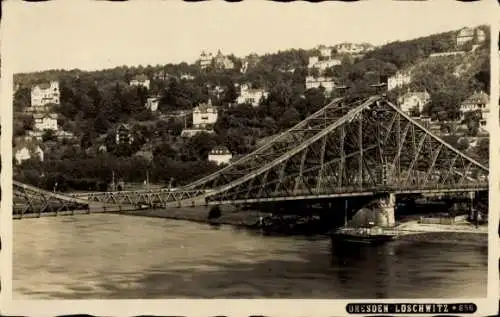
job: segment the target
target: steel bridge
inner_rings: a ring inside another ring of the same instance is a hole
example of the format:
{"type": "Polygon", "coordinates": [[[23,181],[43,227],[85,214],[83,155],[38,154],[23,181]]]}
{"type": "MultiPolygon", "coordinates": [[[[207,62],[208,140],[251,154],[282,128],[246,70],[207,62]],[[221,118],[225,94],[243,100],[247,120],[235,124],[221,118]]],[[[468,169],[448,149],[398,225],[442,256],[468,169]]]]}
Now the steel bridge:
{"type": "Polygon", "coordinates": [[[15,213],[85,209],[115,211],[142,208],[160,208],[298,200],[307,200],[339,197],[368,196],[380,194],[438,194],[488,191],[488,168],[450,145],[403,112],[383,96],[376,95],[368,98],[337,98],[295,126],[283,132],[253,152],[214,173],[176,190],[169,189],[108,192],[96,192],[68,195],[46,191],[14,181],[15,213]]]}

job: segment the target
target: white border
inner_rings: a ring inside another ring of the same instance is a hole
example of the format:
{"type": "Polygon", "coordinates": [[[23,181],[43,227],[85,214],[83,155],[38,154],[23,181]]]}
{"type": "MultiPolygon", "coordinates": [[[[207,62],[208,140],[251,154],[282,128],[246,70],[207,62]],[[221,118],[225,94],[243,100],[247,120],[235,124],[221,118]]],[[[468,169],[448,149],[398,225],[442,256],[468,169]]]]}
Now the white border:
{"type": "MultiPolygon", "coordinates": [[[[54,300],[12,300],[11,274],[12,270],[12,218],[11,211],[12,191],[12,152],[11,148],[12,132],[12,63],[16,56],[15,52],[9,51],[9,41],[15,41],[15,34],[10,34],[8,26],[11,18],[8,4],[16,0],[4,1],[3,19],[1,27],[2,43],[2,57],[1,98],[2,105],[0,121],[2,128],[1,142],[2,158],[2,169],[0,177],[2,188],[2,195],[0,221],[0,232],[2,239],[2,249],[0,255],[0,274],[2,290],[0,296],[0,313],[4,315],[18,315],[49,316],[80,313],[99,315],[125,316],[150,314],[165,315],[205,316],[214,315],[241,316],[258,315],[281,316],[293,315],[298,316],[336,316],[345,315],[345,307],[346,303],[366,302],[362,300],[80,300],[76,301],[54,300]]],[[[403,299],[365,300],[369,302],[392,303],[390,302],[434,303],[475,302],[479,307],[476,316],[495,315],[498,311],[499,285],[498,260],[500,255],[498,234],[499,212],[490,212],[488,286],[487,299],[403,299]]],[[[500,133],[498,103],[499,98],[498,25],[498,5],[496,0],[485,0],[471,4],[458,3],[454,1],[441,0],[432,4],[419,2],[415,3],[404,2],[397,5],[427,5],[434,9],[443,10],[443,19],[453,14],[453,5],[465,5],[484,6],[485,24],[489,24],[492,30],[491,81],[491,111],[495,131],[492,136],[500,133]]],[[[499,210],[499,197],[496,193],[500,192],[500,165],[496,164],[500,153],[500,142],[491,136],[490,159],[490,210],[499,210]]],[[[370,4],[346,3],[337,5],[359,6],[361,11],[367,9],[370,4]]],[[[392,5],[387,1],[378,0],[376,4],[386,10],[392,5]]],[[[50,5],[47,3],[25,3],[32,6],[50,5]]]]}

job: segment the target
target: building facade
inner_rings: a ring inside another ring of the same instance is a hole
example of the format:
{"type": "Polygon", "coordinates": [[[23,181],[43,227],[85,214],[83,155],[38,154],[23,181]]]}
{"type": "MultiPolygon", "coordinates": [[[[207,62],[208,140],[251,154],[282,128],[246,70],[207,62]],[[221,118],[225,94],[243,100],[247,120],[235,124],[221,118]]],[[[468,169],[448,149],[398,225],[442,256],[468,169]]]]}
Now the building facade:
{"type": "Polygon", "coordinates": [[[116,144],[131,144],[134,140],[132,132],[130,127],[126,124],[121,124],[117,126],[115,134],[115,138],[116,144]]]}
{"type": "Polygon", "coordinates": [[[482,91],[476,92],[464,101],[460,106],[460,110],[462,114],[462,119],[467,112],[476,112],[480,113],[480,118],[479,122],[481,128],[487,131],[490,131],[490,111],[489,106],[490,102],[488,94],[482,91]]]}
{"type": "Polygon", "coordinates": [[[306,89],[319,88],[323,87],[325,89],[325,93],[331,93],[335,87],[336,86],[335,82],[333,78],[325,77],[320,77],[316,78],[312,76],[307,76],[306,79],[306,84],[305,82],[306,89]]]}
{"type": "Polygon", "coordinates": [[[210,98],[207,104],[203,103],[193,109],[193,124],[194,128],[199,129],[203,129],[213,125],[217,122],[218,114],[216,107],[212,106],[210,98]]]}
{"type": "Polygon", "coordinates": [[[473,40],[474,38],[474,29],[466,27],[464,28],[462,28],[458,33],[456,38],[456,42],[457,46],[461,46],[473,40]]]}
{"type": "Polygon", "coordinates": [[[213,59],[213,55],[212,53],[208,53],[202,50],[199,61],[201,69],[205,69],[211,65],[213,59]]]}
{"type": "Polygon", "coordinates": [[[58,118],[57,114],[39,114],[35,113],[33,116],[34,120],[34,125],[33,127],[35,131],[39,131],[50,130],[57,131],[58,129],[57,118],[58,118]]]}
{"type": "Polygon", "coordinates": [[[240,94],[237,99],[236,101],[238,104],[242,104],[246,103],[251,105],[255,107],[258,106],[263,98],[267,98],[268,94],[264,89],[251,89],[249,85],[248,84],[244,84],[240,86],[240,94]]]}
{"type": "Polygon", "coordinates": [[[43,162],[44,158],[44,153],[40,146],[36,144],[25,142],[24,142],[15,147],[14,152],[13,150],[14,154],[15,162],[18,164],[22,164],[23,162],[32,158],[36,158],[43,162]]]}
{"type": "Polygon", "coordinates": [[[31,90],[31,107],[35,108],[47,106],[45,105],[49,104],[56,104],[56,105],[60,104],[60,98],[59,81],[52,81],[49,83],[45,83],[33,86],[31,90]]]}
{"type": "Polygon", "coordinates": [[[144,87],[148,89],[150,88],[150,81],[146,75],[137,75],[139,76],[135,76],[130,82],[130,86],[136,86],[136,87],[140,86],[144,87]]]}
{"type": "Polygon", "coordinates": [[[217,164],[218,165],[225,164],[229,164],[232,158],[232,154],[227,147],[223,146],[216,146],[218,147],[214,147],[209,153],[208,156],[208,160],[217,164]]]}
{"type": "Polygon", "coordinates": [[[145,104],[146,109],[150,110],[150,111],[154,112],[158,109],[160,98],[158,97],[149,97],[148,99],[147,97],[146,106],[145,104]]]}
{"type": "Polygon", "coordinates": [[[387,85],[387,89],[390,90],[397,88],[403,87],[403,86],[408,84],[411,83],[412,77],[410,73],[408,72],[397,72],[396,74],[388,78],[387,85]]]}
{"type": "Polygon", "coordinates": [[[403,112],[410,114],[414,109],[418,111],[419,115],[423,110],[425,105],[430,102],[430,94],[425,91],[423,92],[408,92],[399,98],[397,99],[403,112]]]}

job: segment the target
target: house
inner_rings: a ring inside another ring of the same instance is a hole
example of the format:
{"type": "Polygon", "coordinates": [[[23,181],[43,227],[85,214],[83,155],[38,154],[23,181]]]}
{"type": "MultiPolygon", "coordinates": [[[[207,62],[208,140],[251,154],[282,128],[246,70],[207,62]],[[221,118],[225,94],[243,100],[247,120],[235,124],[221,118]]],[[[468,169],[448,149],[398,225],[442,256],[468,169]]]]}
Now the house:
{"type": "Polygon", "coordinates": [[[396,74],[388,78],[387,85],[387,89],[390,90],[401,87],[410,83],[412,79],[410,72],[397,72],[396,74]]]}
{"type": "Polygon", "coordinates": [[[214,162],[218,165],[225,164],[229,164],[232,158],[232,154],[227,147],[223,146],[216,146],[209,152],[208,156],[208,160],[212,162],[214,162]]]}
{"type": "Polygon", "coordinates": [[[475,35],[474,29],[467,27],[465,27],[460,30],[459,31],[456,38],[456,42],[457,46],[461,46],[473,40],[474,38],[474,33],[475,35]]]}
{"type": "Polygon", "coordinates": [[[33,86],[31,90],[31,107],[35,108],[42,108],[48,104],[56,104],[56,105],[60,104],[60,98],[59,81],[52,81],[48,83],[44,83],[37,85],[33,86]]]}
{"type": "Polygon", "coordinates": [[[217,54],[214,58],[214,64],[216,68],[225,69],[234,69],[235,66],[233,61],[226,56],[223,55],[220,50],[219,50],[217,54]]]}
{"type": "Polygon", "coordinates": [[[145,105],[146,109],[151,110],[149,111],[155,112],[158,108],[159,103],[160,99],[160,97],[148,97],[145,105]]]}
{"type": "Polygon", "coordinates": [[[426,91],[422,92],[408,92],[399,98],[397,99],[403,112],[410,114],[414,109],[418,110],[418,114],[422,113],[423,109],[426,104],[430,102],[430,94],[426,91]]]}
{"type": "Polygon", "coordinates": [[[477,28],[476,31],[476,41],[477,43],[481,43],[485,41],[486,39],[486,35],[485,31],[480,28],[477,28]]]}
{"type": "Polygon", "coordinates": [[[33,115],[34,121],[34,130],[37,131],[51,130],[56,131],[58,130],[58,126],[57,121],[58,115],[56,114],[42,114],[36,113],[33,115]]]}
{"type": "Polygon", "coordinates": [[[185,73],[184,73],[180,75],[180,78],[183,80],[192,80],[196,78],[193,75],[185,73]]]}
{"type": "Polygon", "coordinates": [[[318,48],[320,56],[326,58],[330,58],[332,54],[332,48],[324,45],[320,45],[318,48]]]}
{"type": "Polygon", "coordinates": [[[318,88],[322,87],[325,89],[325,93],[329,93],[332,92],[336,85],[335,86],[335,82],[333,78],[325,77],[320,77],[316,78],[312,76],[307,76],[306,79],[305,85],[306,87],[306,91],[307,89],[318,88]]]}
{"type": "Polygon", "coordinates": [[[211,100],[209,99],[207,104],[203,103],[193,109],[193,126],[198,129],[204,129],[210,126],[215,124],[217,122],[218,114],[216,107],[212,106],[211,100]]]}
{"type": "Polygon", "coordinates": [[[240,86],[240,94],[236,100],[237,104],[243,104],[245,103],[250,104],[255,107],[259,105],[261,100],[264,98],[267,98],[268,94],[264,89],[251,89],[249,85],[248,84],[244,84],[240,86]]]}
{"type": "Polygon", "coordinates": [[[339,54],[358,54],[365,53],[373,49],[373,47],[369,44],[364,44],[346,43],[342,43],[337,45],[336,44],[335,48],[339,54]]]}
{"type": "Polygon", "coordinates": [[[25,161],[35,157],[39,159],[41,161],[43,161],[44,157],[44,153],[40,146],[36,143],[30,142],[20,142],[13,150],[15,159],[17,164],[21,164],[25,161]]]}
{"type": "Polygon", "coordinates": [[[142,75],[135,76],[130,82],[130,86],[140,86],[144,87],[148,89],[150,88],[150,81],[147,76],[142,74],[142,75]]]}
{"type": "Polygon", "coordinates": [[[460,110],[463,118],[466,112],[474,112],[476,111],[481,113],[480,127],[487,130],[489,129],[489,97],[484,91],[475,92],[475,93],[464,101],[460,106],[460,110]]]}
{"type": "Polygon", "coordinates": [[[341,61],[337,59],[327,58],[329,59],[320,59],[320,57],[315,56],[311,56],[309,59],[308,69],[312,69],[310,68],[315,68],[323,72],[324,71],[328,68],[341,64],[341,61]]]}
{"type": "Polygon", "coordinates": [[[207,67],[211,65],[213,58],[213,54],[211,53],[207,53],[204,51],[202,51],[199,61],[201,69],[206,69],[207,67]]]}
{"type": "Polygon", "coordinates": [[[121,124],[117,126],[115,136],[116,144],[130,144],[132,143],[134,139],[132,134],[131,129],[128,124],[121,124]]]}

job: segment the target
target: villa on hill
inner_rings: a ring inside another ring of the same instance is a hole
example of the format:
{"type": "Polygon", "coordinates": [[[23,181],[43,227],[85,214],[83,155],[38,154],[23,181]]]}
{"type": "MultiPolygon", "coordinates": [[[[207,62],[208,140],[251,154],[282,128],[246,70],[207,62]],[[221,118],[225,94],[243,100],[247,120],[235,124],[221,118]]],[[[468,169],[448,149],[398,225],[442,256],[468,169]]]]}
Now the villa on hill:
{"type": "Polygon", "coordinates": [[[258,106],[263,98],[267,98],[268,94],[264,89],[251,89],[249,84],[244,84],[240,86],[240,94],[237,99],[236,101],[238,104],[242,104],[246,103],[251,105],[254,107],[258,106]]]}
{"type": "Polygon", "coordinates": [[[133,78],[130,82],[130,86],[140,86],[144,87],[148,89],[150,88],[150,81],[146,75],[142,74],[143,75],[138,75],[133,78]]]}
{"type": "Polygon", "coordinates": [[[60,98],[59,81],[52,81],[48,83],[44,83],[37,85],[33,86],[31,90],[31,103],[32,111],[45,111],[48,104],[54,104],[58,105],[60,102],[60,98]]]}
{"type": "Polygon", "coordinates": [[[42,161],[43,161],[44,157],[44,153],[39,144],[35,142],[32,142],[23,140],[23,141],[18,142],[18,144],[14,147],[13,151],[16,164],[21,164],[25,161],[35,157],[42,161]]]}
{"type": "Polygon", "coordinates": [[[214,162],[218,165],[225,164],[229,164],[232,158],[232,154],[227,147],[223,146],[216,146],[209,152],[208,156],[208,160],[214,162]]]}

